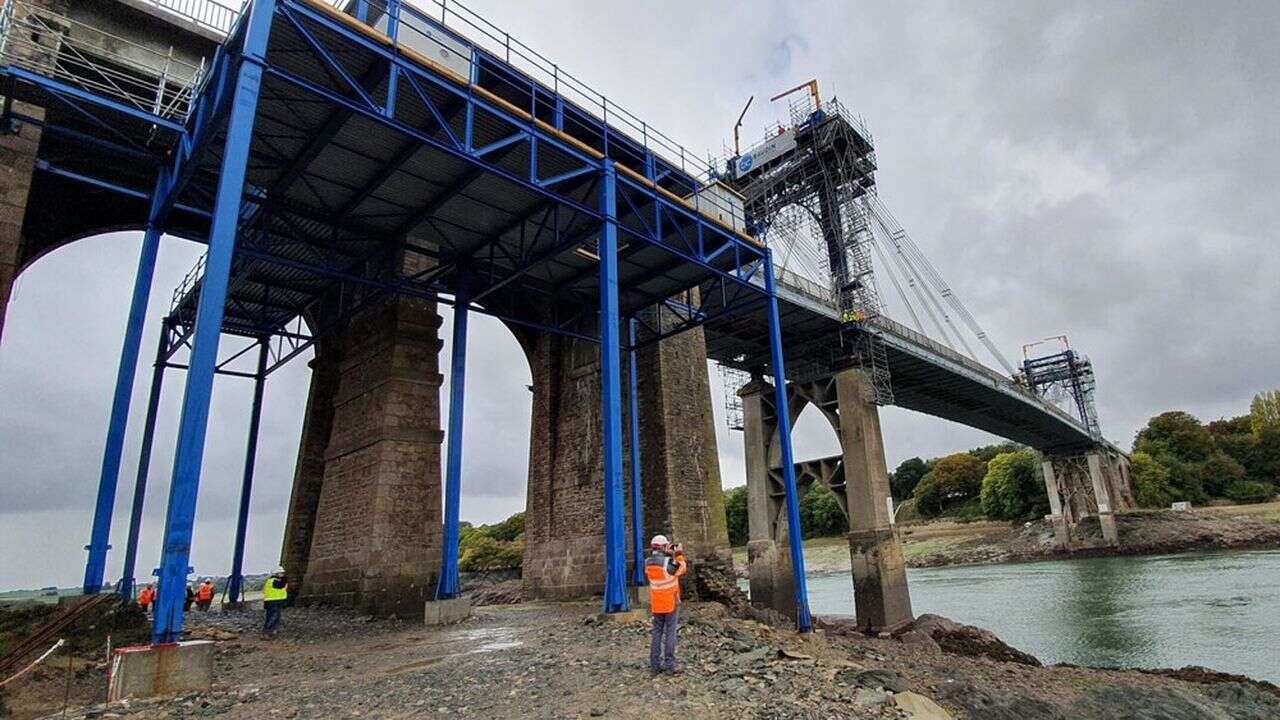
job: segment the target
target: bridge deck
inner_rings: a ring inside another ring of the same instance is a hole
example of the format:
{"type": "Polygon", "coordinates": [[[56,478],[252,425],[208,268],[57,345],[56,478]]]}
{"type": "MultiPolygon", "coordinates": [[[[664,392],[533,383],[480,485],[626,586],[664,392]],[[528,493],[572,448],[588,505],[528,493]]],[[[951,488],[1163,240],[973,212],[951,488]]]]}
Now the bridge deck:
{"type": "MultiPolygon", "coordinates": [[[[699,187],[698,179],[511,66],[473,46],[471,80],[410,50],[418,77],[400,74],[396,91],[379,47],[391,43],[385,35],[319,3],[298,2],[299,13],[283,14],[274,21],[248,180],[261,193],[240,241],[223,331],[253,337],[280,332],[302,314],[320,334],[368,299],[386,292],[432,297],[459,293],[465,263],[473,306],[507,321],[591,338],[599,291],[593,248],[599,225],[597,162],[613,162],[619,171],[620,225],[635,237],[620,240],[620,310],[639,319],[637,342],[643,344],[695,324],[705,325],[709,358],[732,366],[769,368],[768,318],[761,293],[763,279],[738,246],[713,257],[709,268],[690,261],[709,226],[721,230],[722,240],[748,246],[755,241],[710,222],[678,201],[699,187]],[[397,248],[396,237],[420,260],[412,266],[369,272],[397,248]],[[338,27],[357,28],[371,45],[354,44],[337,33],[338,27]],[[334,63],[316,62],[315,45],[328,48],[334,63]],[[661,302],[683,294],[683,302],[661,302]]],[[[991,370],[887,320],[881,320],[898,404],[1044,449],[1085,445],[1092,441],[1077,420],[991,370]]],[[[838,312],[803,280],[781,277],[779,309],[792,380],[829,371],[840,359],[838,312]]],[[[198,284],[185,286],[175,295],[174,318],[189,329],[194,323],[198,284]]],[[[193,203],[210,194],[196,186],[183,199],[193,203]]],[[[418,17],[419,29],[441,29],[418,17]]]]}

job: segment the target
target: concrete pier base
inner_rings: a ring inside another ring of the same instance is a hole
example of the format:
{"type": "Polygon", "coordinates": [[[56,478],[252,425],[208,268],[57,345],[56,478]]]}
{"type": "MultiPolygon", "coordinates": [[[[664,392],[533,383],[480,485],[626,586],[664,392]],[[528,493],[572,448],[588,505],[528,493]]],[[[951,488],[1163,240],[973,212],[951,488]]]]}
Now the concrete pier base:
{"type": "Polygon", "coordinates": [[[458,623],[470,617],[472,613],[472,604],[469,596],[461,596],[453,599],[429,601],[425,603],[424,621],[426,625],[445,625],[458,623]]]}
{"type": "Polygon", "coordinates": [[[176,695],[191,692],[204,692],[210,690],[213,680],[214,643],[210,641],[186,641],[165,645],[116,648],[112,658],[108,683],[108,702],[132,697],[138,698],[176,695]]]}
{"type": "Polygon", "coordinates": [[[905,571],[905,562],[900,543],[894,531],[889,529],[848,533],[857,622],[861,630],[873,632],[890,632],[914,620],[905,571]]]}
{"type": "Polygon", "coordinates": [[[772,609],[789,618],[794,618],[796,611],[794,580],[789,555],[786,547],[771,540],[753,540],[748,543],[749,582],[751,603],[756,607],[772,609]]]}

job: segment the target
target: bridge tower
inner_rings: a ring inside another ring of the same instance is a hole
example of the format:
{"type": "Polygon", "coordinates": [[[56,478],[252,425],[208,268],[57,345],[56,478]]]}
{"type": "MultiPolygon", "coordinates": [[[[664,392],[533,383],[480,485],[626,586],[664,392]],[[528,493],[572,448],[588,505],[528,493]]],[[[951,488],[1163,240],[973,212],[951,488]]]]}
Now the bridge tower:
{"type": "Polygon", "coordinates": [[[787,408],[778,408],[772,399],[774,387],[764,380],[760,368],[751,369],[752,380],[740,389],[747,475],[752,601],[791,616],[794,612],[777,428],[780,415],[791,421],[810,403],[821,411],[839,437],[842,453],[838,460],[813,468],[797,468],[797,482],[824,482],[835,492],[848,520],[856,616],[860,627],[877,631],[893,629],[913,620],[901,544],[896,533],[877,406],[894,402],[886,352],[872,323],[883,311],[872,271],[870,213],[865,197],[874,189],[875,156],[870,133],[835,100],[822,103],[815,83],[809,83],[809,97],[791,106],[791,126],[782,127],[760,144],[732,158],[725,169],[726,183],[743,194],[747,225],[772,246],[794,250],[813,240],[822,243],[821,274],[825,274],[841,320],[839,341],[791,351],[800,361],[786,383],[787,408]]]}
{"type": "Polygon", "coordinates": [[[1089,446],[1041,450],[1043,476],[1049,500],[1056,542],[1062,547],[1070,549],[1074,545],[1073,530],[1083,518],[1093,515],[1098,517],[1103,541],[1110,546],[1120,544],[1114,512],[1136,507],[1131,484],[1128,456],[1103,438],[1094,399],[1096,383],[1092,364],[1088,358],[1071,348],[1066,336],[1057,336],[1023,346],[1024,359],[1018,379],[1033,393],[1050,400],[1064,401],[1073,408],[1093,440],[1089,446]],[[1061,351],[1037,356],[1030,355],[1031,348],[1047,343],[1061,343],[1061,351]]]}

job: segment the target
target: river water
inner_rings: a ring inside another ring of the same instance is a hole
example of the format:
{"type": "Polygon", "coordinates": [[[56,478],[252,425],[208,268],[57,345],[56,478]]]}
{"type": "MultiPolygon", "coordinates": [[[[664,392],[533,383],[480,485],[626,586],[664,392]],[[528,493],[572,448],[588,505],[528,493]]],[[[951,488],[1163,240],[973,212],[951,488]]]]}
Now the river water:
{"type": "MultiPolygon", "coordinates": [[[[1280,550],[1229,552],[1150,557],[1116,557],[1006,565],[968,566],[908,570],[914,613],[933,613],[989,629],[1013,647],[1032,653],[1047,664],[1062,662],[1093,666],[1177,667],[1196,665],[1280,683],[1280,550]]],[[[811,611],[820,614],[852,614],[851,580],[847,574],[811,576],[809,584],[811,611]]]]}

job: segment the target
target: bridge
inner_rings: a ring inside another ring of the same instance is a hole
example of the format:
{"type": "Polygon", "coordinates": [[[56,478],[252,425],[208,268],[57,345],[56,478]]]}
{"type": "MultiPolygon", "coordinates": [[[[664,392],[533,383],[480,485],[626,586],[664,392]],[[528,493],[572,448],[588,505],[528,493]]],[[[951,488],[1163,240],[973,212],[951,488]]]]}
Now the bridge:
{"type": "MultiPolygon", "coordinates": [[[[640,584],[645,531],[675,533],[703,563],[728,557],[705,361],[739,373],[750,504],[753,601],[788,612],[803,631],[809,626],[790,425],[806,404],[816,405],[841,438],[840,472],[801,467],[801,476],[838,487],[848,516],[857,614],[863,627],[889,629],[911,618],[909,596],[889,495],[877,407],[890,403],[992,432],[1038,449],[1060,541],[1083,515],[1098,514],[1114,542],[1113,510],[1127,498],[1126,460],[1087,421],[1058,408],[1032,383],[995,371],[954,347],[891,319],[873,293],[871,220],[892,226],[873,190],[871,137],[838,106],[817,98],[778,135],[794,142],[771,156],[737,153],[725,170],[715,168],[458,2],[255,0],[242,10],[182,0],[6,0],[0,17],[0,61],[9,167],[4,298],[17,272],[70,239],[122,227],[145,232],[106,444],[84,590],[101,591],[128,413],[158,241],[164,233],[208,243],[208,252],[175,292],[159,336],[120,591],[132,592],[158,400],[168,368],[187,372],[165,529],[154,641],[177,639],[214,376],[250,378],[256,386],[229,595],[238,598],[263,385],[273,370],[311,350],[313,375],[282,557],[304,598],[403,614],[459,597],[457,557],[468,314],[479,311],[507,324],[525,351],[534,380],[524,581],[529,594],[564,598],[603,592],[606,613],[624,610],[640,584]],[[439,303],[453,307],[451,388],[445,432],[439,405],[439,303]],[[826,257],[826,277],[804,277],[776,259],[806,240],[818,242],[826,257]],[[787,219],[788,208],[805,205],[813,222],[787,219]]],[[[890,227],[884,242],[902,243],[905,235],[890,227]]]]}

